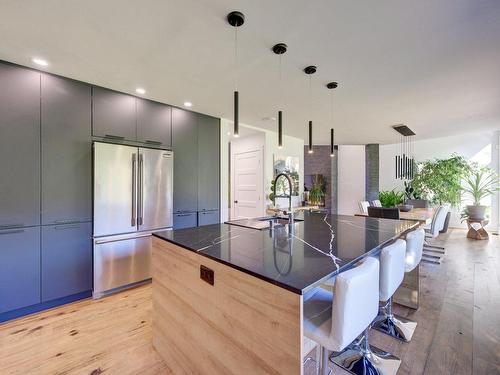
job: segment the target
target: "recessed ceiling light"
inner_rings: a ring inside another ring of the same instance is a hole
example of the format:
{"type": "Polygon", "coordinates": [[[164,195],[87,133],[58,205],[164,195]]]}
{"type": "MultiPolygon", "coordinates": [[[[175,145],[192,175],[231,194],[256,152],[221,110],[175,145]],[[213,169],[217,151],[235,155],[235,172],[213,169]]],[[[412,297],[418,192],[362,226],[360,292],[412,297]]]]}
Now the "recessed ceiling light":
{"type": "Polygon", "coordinates": [[[185,103],[184,101],[184,106],[187,107],[192,107],[193,104],[191,102],[187,101],[185,103]]]}
{"type": "Polygon", "coordinates": [[[39,58],[32,58],[32,62],[40,66],[44,66],[44,67],[48,66],[48,62],[46,60],[39,58]]]}
{"type": "Polygon", "coordinates": [[[139,95],[144,95],[146,92],[147,91],[143,88],[139,88],[141,87],[137,88],[136,89],[136,93],[141,94],[139,95]]]}

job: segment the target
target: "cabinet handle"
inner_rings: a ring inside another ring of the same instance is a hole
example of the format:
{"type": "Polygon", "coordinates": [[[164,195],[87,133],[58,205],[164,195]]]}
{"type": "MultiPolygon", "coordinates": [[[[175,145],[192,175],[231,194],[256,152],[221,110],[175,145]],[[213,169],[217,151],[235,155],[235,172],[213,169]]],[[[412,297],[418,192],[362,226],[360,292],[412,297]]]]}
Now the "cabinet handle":
{"type": "Polygon", "coordinates": [[[8,224],[0,225],[0,229],[6,229],[19,227],[23,227],[24,225],[24,223],[14,223],[12,224],[8,224]]]}
{"type": "Polygon", "coordinates": [[[189,213],[187,214],[176,214],[176,216],[181,217],[193,216],[192,215],[194,214],[189,213]]]}
{"type": "Polygon", "coordinates": [[[80,228],[80,224],[72,224],[70,225],[59,225],[55,226],[55,229],[58,230],[65,230],[69,229],[80,228]]]}
{"type": "Polygon", "coordinates": [[[119,140],[123,140],[126,139],[122,136],[119,136],[107,134],[105,134],[105,138],[107,138],[119,140]]]}
{"type": "Polygon", "coordinates": [[[0,235],[6,235],[11,234],[22,233],[26,231],[22,229],[18,229],[18,230],[0,231],[0,235]]]}
{"type": "Polygon", "coordinates": [[[66,220],[56,220],[55,219],[54,224],[58,225],[59,224],[71,224],[79,222],[79,220],[75,220],[70,219],[66,220]]]}
{"type": "Polygon", "coordinates": [[[145,140],[144,143],[157,145],[161,145],[162,143],[161,141],[145,140]]]}

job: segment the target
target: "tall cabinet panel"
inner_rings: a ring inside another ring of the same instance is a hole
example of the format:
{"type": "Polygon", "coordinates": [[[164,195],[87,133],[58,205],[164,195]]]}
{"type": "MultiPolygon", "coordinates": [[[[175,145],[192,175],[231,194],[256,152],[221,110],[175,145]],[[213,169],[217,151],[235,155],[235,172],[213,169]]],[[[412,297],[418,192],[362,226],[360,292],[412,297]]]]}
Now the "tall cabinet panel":
{"type": "Polygon", "coordinates": [[[171,107],[161,103],[138,98],[137,101],[137,141],[162,147],[171,147],[171,133],[172,129],[171,122],[171,107]]]}
{"type": "Polygon", "coordinates": [[[220,179],[220,149],[219,145],[220,141],[220,132],[219,119],[204,115],[199,115],[198,132],[198,211],[219,210],[220,193],[219,191],[220,179]]]}
{"type": "Polygon", "coordinates": [[[41,249],[42,302],[48,301],[91,290],[92,286],[92,222],[85,223],[77,223],[62,225],[55,225],[42,227],[41,240],[42,245],[41,249]]]}
{"type": "Polygon", "coordinates": [[[36,304],[40,302],[40,226],[35,227],[0,230],[0,314],[9,311],[14,310],[36,304]]]}
{"type": "Polygon", "coordinates": [[[92,188],[91,184],[92,178],[91,170],[92,166],[91,141],[91,87],[85,84],[46,74],[42,74],[41,97],[42,177],[42,224],[52,224],[92,220],[92,188]]]}
{"type": "Polygon", "coordinates": [[[40,128],[40,73],[30,70],[5,64],[0,64],[0,170],[2,174],[0,181],[0,228],[40,225],[40,170],[39,166],[40,128]]]}
{"type": "Polygon", "coordinates": [[[126,94],[98,87],[93,87],[92,100],[92,117],[93,135],[95,136],[115,138],[129,140],[136,140],[136,98],[126,94]]]}
{"type": "Polygon", "coordinates": [[[197,204],[198,184],[198,169],[197,165],[198,161],[198,149],[197,114],[187,111],[181,109],[173,108],[172,117],[172,129],[174,156],[174,213],[185,212],[196,212],[198,208],[197,204]]]}

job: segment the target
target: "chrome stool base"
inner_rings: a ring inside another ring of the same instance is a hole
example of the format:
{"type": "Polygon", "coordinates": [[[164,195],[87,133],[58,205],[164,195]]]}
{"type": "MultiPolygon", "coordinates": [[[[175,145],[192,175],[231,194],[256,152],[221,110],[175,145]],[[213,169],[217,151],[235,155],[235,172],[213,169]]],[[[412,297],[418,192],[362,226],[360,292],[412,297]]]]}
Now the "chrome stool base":
{"type": "Polygon", "coordinates": [[[372,328],[404,342],[409,342],[412,337],[417,325],[417,323],[399,316],[394,315],[390,316],[383,316],[383,319],[380,320],[376,320],[372,328]]]}
{"type": "Polygon", "coordinates": [[[355,375],[395,375],[400,367],[401,361],[399,358],[376,347],[368,344],[368,330],[366,330],[364,335],[361,340],[350,345],[341,352],[333,352],[330,359],[333,363],[355,375]]]}

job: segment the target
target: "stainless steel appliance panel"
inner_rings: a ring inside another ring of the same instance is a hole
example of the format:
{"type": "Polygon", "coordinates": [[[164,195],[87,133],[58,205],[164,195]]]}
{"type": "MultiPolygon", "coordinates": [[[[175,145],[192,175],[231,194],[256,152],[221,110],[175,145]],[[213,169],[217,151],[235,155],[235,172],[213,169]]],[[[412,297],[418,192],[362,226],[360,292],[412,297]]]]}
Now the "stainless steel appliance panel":
{"type": "Polygon", "coordinates": [[[150,233],[143,233],[125,236],[117,236],[100,238],[94,241],[94,298],[99,298],[111,291],[151,278],[152,237],[150,233]]]}
{"type": "Polygon", "coordinates": [[[94,147],[94,237],[116,234],[133,232],[137,231],[137,165],[138,161],[137,148],[128,146],[95,142],[94,147]]]}
{"type": "Polygon", "coordinates": [[[138,226],[140,231],[172,227],[173,225],[173,152],[162,150],[139,148],[138,177],[138,226]]]}

